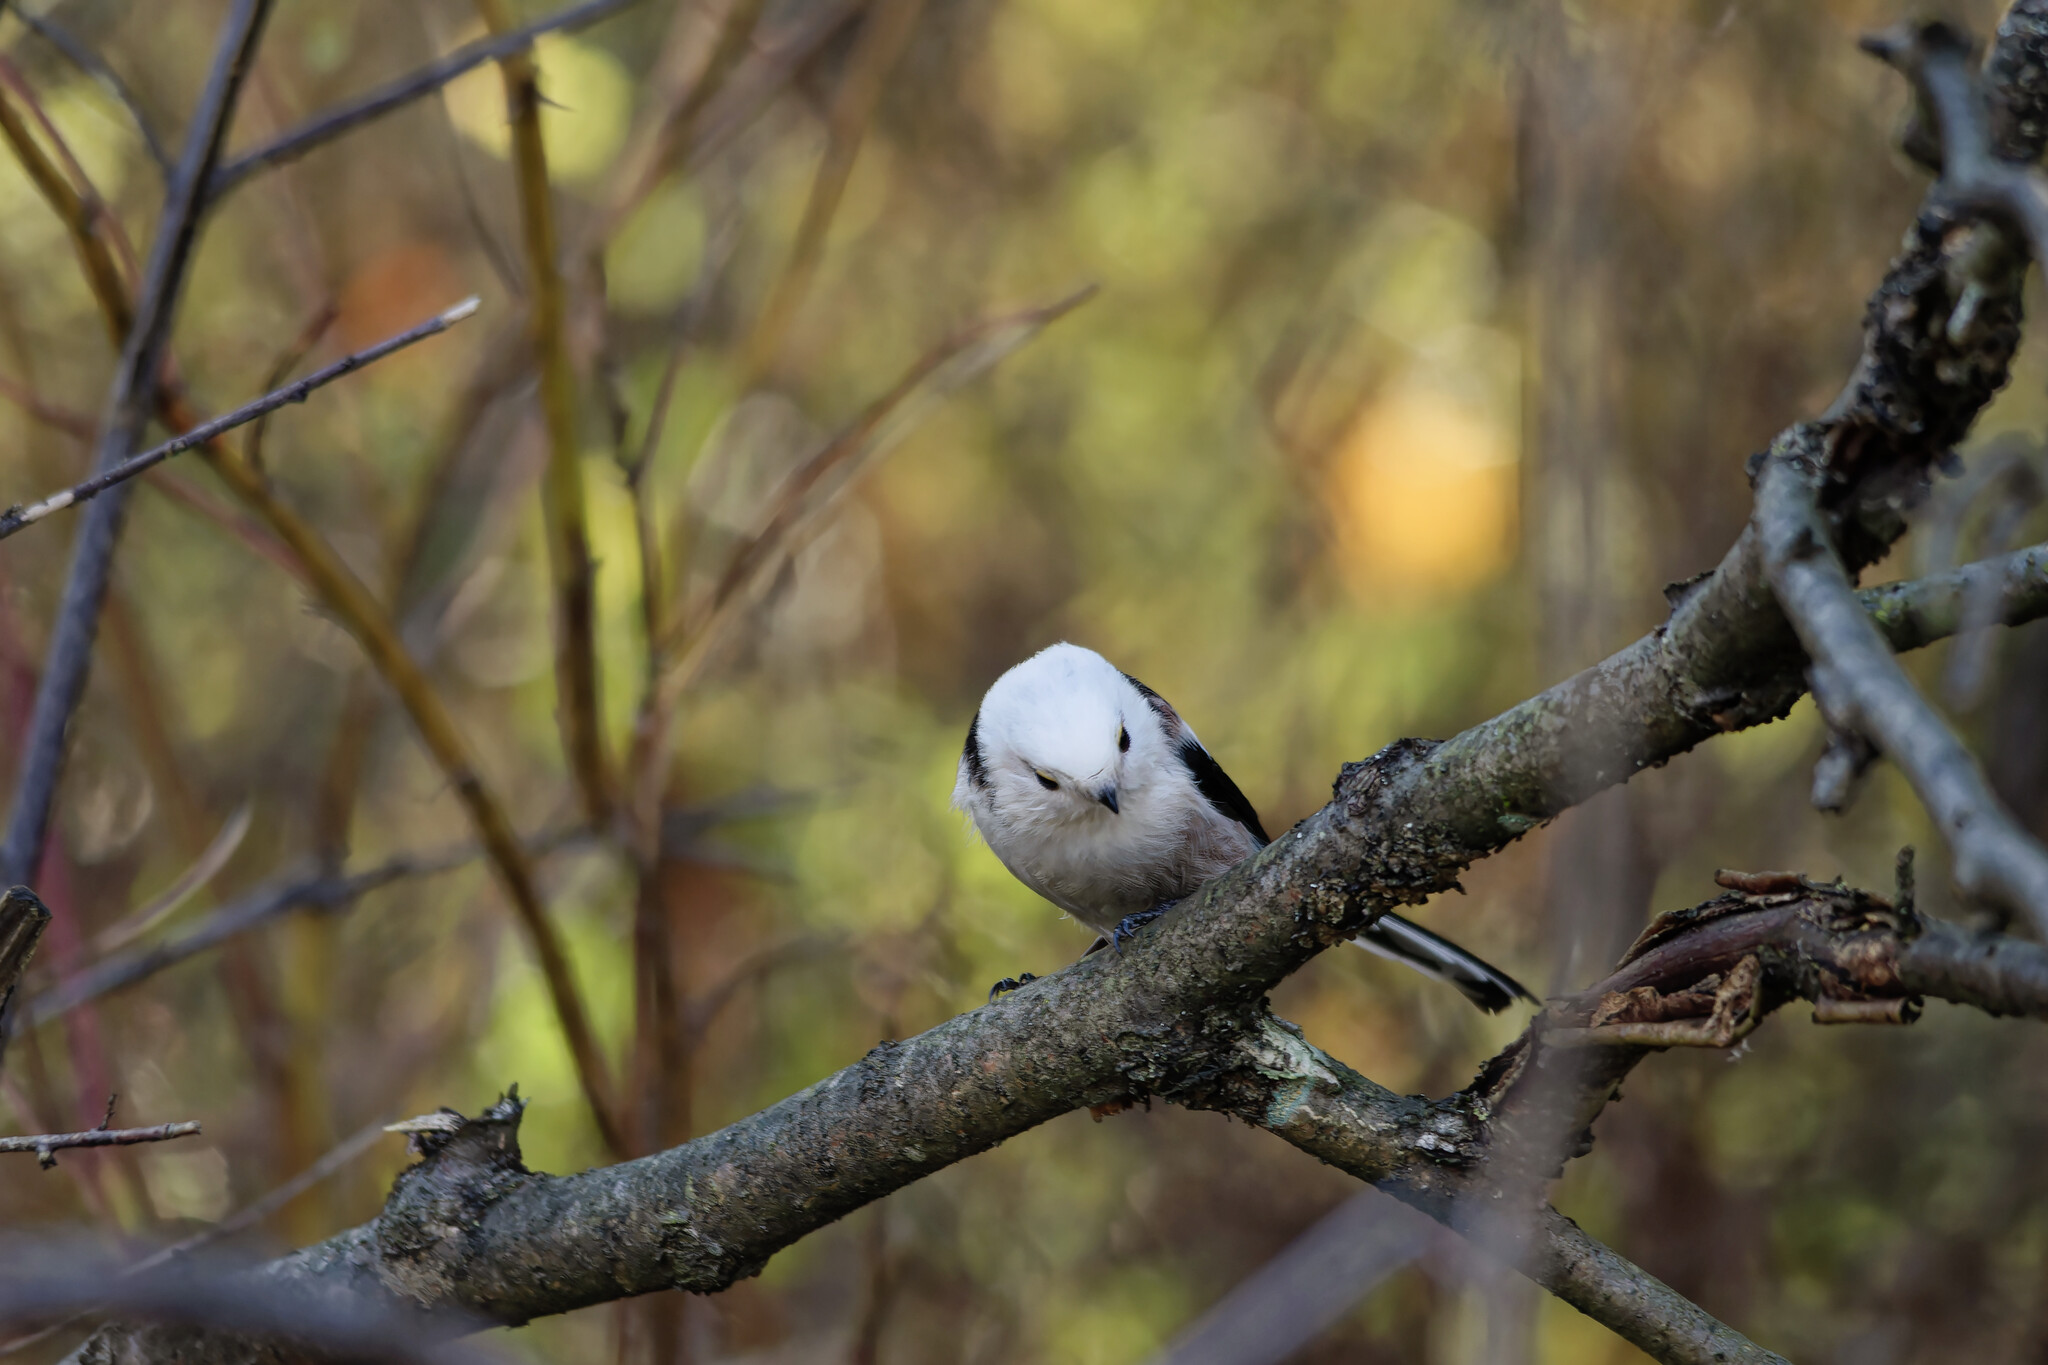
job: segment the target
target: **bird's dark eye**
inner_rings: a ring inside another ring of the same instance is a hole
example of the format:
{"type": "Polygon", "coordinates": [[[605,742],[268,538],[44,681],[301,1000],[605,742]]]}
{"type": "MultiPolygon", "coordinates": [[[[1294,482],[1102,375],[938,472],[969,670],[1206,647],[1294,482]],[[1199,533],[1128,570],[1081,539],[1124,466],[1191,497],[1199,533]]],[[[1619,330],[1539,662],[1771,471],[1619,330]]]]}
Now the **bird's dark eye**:
{"type": "Polygon", "coordinates": [[[1120,752],[1128,752],[1131,745],[1131,738],[1127,728],[1120,728],[1118,740],[1118,747],[1120,752]]]}
{"type": "Polygon", "coordinates": [[[1041,786],[1048,790],[1058,790],[1059,783],[1042,771],[1034,769],[1034,774],[1041,786]]]}

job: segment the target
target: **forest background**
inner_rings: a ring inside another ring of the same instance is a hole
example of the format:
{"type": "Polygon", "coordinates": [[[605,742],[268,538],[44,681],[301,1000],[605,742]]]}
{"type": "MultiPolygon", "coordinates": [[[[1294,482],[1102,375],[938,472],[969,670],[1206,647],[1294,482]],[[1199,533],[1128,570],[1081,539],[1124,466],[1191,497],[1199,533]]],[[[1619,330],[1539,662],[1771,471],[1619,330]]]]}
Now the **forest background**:
{"type": "MultiPolygon", "coordinates": [[[[1405,735],[1446,736],[1621,646],[1664,618],[1663,585],[1709,568],[1749,515],[1744,457],[1832,397],[1857,354],[1862,307],[1925,183],[1892,147],[1906,92],[1854,39],[1898,16],[1880,4],[1090,4],[1077,0],[796,0],[764,6],[745,46],[718,46],[725,8],[644,2],[535,48],[571,398],[560,408],[531,340],[530,206],[496,66],[239,187],[202,239],[172,345],[185,389],[216,411],[477,294],[478,318],[268,421],[252,459],[393,611],[520,831],[621,1089],[659,1084],[667,1139],[708,1131],[980,1001],[996,977],[1063,965],[1089,938],[1015,883],[945,807],[961,737],[979,694],[1008,663],[1057,638],[1089,643],[1174,700],[1277,831],[1320,806],[1338,765],[1405,735]],[[682,1038],[665,1052],[636,1012],[645,876],[585,824],[561,736],[543,483],[567,433],[592,535],[600,748],[629,753],[649,666],[648,581],[672,607],[707,601],[809,456],[964,326],[1066,298],[1101,289],[938,404],[895,407],[730,607],[687,631],[653,865],[682,1038]],[[724,78],[664,158],[645,131],[692,59],[724,78]]],[[[301,1246],[373,1215],[405,1151],[375,1125],[521,1086],[529,1164],[566,1171],[610,1160],[535,961],[486,866],[456,857],[264,925],[20,1031],[0,1085],[10,1132],[90,1127],[118,1092],[123,1123],[201,1118],[203,1138],[5,1168],[0,1226],[92,1225],[151,1242],[204,1228],[342,1150],[327,1176],[240,1237],[249,1248],[301,1246]]],[[[1912,1031],[1767,1027],[1736,1054],[1677,1052],[1640,1071],[1555,1200],[1590,1232],[1794,1359],[2033,1361],[2048,1349],[2048,1047],[2033,1030],[1936,1004],[1912,1031]]],[[[27,985],[32,1000],[100,960],[188,933],[280,882],[466,850],[472,827],[441,769],[275,539],[194,460],[136,497],[38,891],[58,913],[27,985]],[[211,876],[163,919],[134,919],[198,862],[211,876]]],[[[913,1187],[778,1256],[763,1275],[680,1311],[696,1359],[1141,1362],[1357,1191],[1353,1182],[1220,1117],[1167,1110],[1063,1119],[913,1187]]],[[[1420,917],[1549,992],[1597,978],[1652,914],[1701,901],[1717,867],[1787,867],[1883,889],[1900,844],[1921,846],[1924,907],[1961,918],[1919,805],[1886,767],[1840,820],[1807,804],[1823,727],[1809,703],[1602,796],[1474,872],[1420,917]]],[[[80,476],[114,357],[64,224],[12,157],[0,157],[0,501],[28,500],[80,476]]],[[[1297,1360],[1622,1362],[1643,1357],[1569,1308],[1440,1250],[1383,1279],[1297,1360]]],[[[228,142],[228,156],[542,5],[279,3],[228,142]]],[[[1397,1090],[1449,1092],[1519,1029],[1362,953],[1335,953],[1288,981],[1274,1004],[1332,1053],[1397,1090]]],[[[147,242],[163,179],[124,102],[17,15],[0,14],[0,83],[136,241],[147,242]]],[[[1869,581],[1913,575],[2038,539],[2045,370],[2034,348],[1972,438],[1971,475],[1943,485],[1925,524],[1869,581]]],[[[2048,626],[1931,648],[1907,665],[1978,741],[1999,793],[2037,835],[2048,830],[2048,626]]],[[[154,128],[179,129],[201,87],[225,4],[25,6],[100,53],[154,128]]],[[[61,521],[0,548],[0,727],[24,728],[66,568],[61,521]]],[[[486,1339],[536,1361],[598,1359],[633,1333],[611,1306],[486,1339]]]]}

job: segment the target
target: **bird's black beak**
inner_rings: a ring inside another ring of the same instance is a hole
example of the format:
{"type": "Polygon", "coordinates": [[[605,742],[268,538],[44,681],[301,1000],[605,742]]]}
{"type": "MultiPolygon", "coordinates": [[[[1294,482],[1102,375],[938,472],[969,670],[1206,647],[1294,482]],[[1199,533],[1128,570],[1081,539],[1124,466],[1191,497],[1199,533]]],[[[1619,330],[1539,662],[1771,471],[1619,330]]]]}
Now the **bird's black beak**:
{"type": "Polygon", "coordinates": [[[1117,791],[1114,785],[1103,788],[1098,794],[1097,799],[1113,813],[1120,813],[1120,809],[1117,791]]]}

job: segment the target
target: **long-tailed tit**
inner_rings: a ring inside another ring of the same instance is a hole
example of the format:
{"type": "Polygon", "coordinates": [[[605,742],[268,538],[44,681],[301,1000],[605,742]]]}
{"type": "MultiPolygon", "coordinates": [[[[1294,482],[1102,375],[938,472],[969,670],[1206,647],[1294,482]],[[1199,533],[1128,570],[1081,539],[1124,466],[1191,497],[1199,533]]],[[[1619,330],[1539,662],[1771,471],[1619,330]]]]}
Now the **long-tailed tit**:
{"type": "MultiPolygon", "coordinates": [[[[993,852],[1020,881],[1114,944],[1165,905],[1177,901],[1269,842],[1255,809],[1168,702],[1091,650],[1062,642],[1011,668],[991,686],[969,729],[958,769],[952,804],[969,815],[993,852]]],[[[1388,913],[1353,942],[1455,987],[1483,1011],[1498,1012],[1518,998],[1541,1003],[1514,979],[1444,938],[1388,913]]]]}

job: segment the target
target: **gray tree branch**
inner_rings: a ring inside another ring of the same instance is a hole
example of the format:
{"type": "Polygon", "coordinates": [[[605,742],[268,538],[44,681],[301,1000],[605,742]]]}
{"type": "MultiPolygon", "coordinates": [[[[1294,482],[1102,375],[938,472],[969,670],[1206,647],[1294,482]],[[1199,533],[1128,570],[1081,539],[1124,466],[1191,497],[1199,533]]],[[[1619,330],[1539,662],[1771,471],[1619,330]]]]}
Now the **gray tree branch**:
{"type": "MultiPolygon", "coordinates": [[[[1837,553],[1836,531],[1823,511],[1829,493],[1857,475],[1859,428],[1844,425],[1813,448],[1780,442],[1758,468],[1753,533],[1760,542],[1771,589],[1812,661],[1812,691],[1839,740],[1816,780],[1817,802],[1836,809],[1874,746],[1902,769],[1954,852],[1955,880],[1963,891],[2004,911],[2029,916],[2038,932],[2048,930],[2048,851],[2025,833],[1998,801],[1975,758],[1903,672],[1853,592],[1853,553],[1837,553]]],[[[1967,338],[1975,327],[1977,302],[2019,276],[2027,253],[2048,260],[2048,182],[2028,159],[2005,159],[1994,146],[1990,118],[1996,101],[1973,67],[1973,46],[1962,32],[1939,22],[1899,26],[1864,43],[1913,79],[1938,133],[1936,198],[1999,215],[2024,243],[1977,241],[1951,264],[1958,290],[1943,327],[1950,339],[1967,338]]]]}
{"type": "MultiPolygon", "coordinates": [[[[176,171],[172,178],[111,389],[94,462],[95,474],[110,470],[133,453],[154,409],[173,318],[198,235],[205,187],[225,143],[227,130],[271,6],[271,0],[239,0],[221,29],[212,70],[193,115],[176,171]]],[[[100,614],[132,484],[123,484],[92,504],[84,514],[19,760],[14,804],[0,849],[0,882],[31,882],[37,870],[62,767],[65,733],[84,690],[100,614]]]]}
{"type": "MultiPolygon", "coordinates": [[[[1663,1361],[1777,1360],[1549,1210],[1518,1222],[1490,1196],[1525,1159],[1552,1167],[1586,1140],[1558,1144],[1556,1132],[1582,1133],[1629,1070],[1654,1047],[1626,1030],[1646,1017],[1672,1025],[1713,1015],[1724,983],[1745,958],[1765,964],[1747,978],[1746,1028],[1790,1000],[1873,1002],[1928,994],[2048,1018],[2048,949],[2003,938],[1976,939],[1863,893],[1778,875],[1659,922],[1612,977],[1552,1007],[1462,1093],[1437,1101],[1391,1093],[1328,1057],[1255,1001],[1219,1008],[1182,975],[1195,944],[1165,936],[1150,951],[1098,956],[910,1040],[880,1046],[852,1067],[740,1123],[651,1158],[562,1178],[528,1172],[519,1159],[516,1096],[469,1121],[448,1114],[410,1125],[425,1159],[401,1176],[378,1220],[262,1267],[250,1285],[274,1297],[367,1302],[378,1311],[450,1309],[473,1321],[512,1322],[663,1288],[714,1291],[758,1270],[771,1254],[848,1211],[1067,1110],[1150,1094],[1240,1117],[1389,1192],[1512,1260],[1521,1271],[1663,1361]],[[1572,1085],[1539,1083],[1568,1067],[1572,1085]]],[[[194,1360],[244,1360],[229,1348],[194,1360]]]]}
{"type": "Polygon", "coordinates": [[[588,0],[502,34],[468,43],[445,56],[337,108],[319,114],[270,141],[221,165],[206,181],[204,200],[208,205],[220,199],[253,174],[273,166],[284,164],[410,103],[433,94],[464,73],[495,60],[527,50],[540,35],[584,28],[634,4],[639,0],[588,0]]]}
{"type": "Polygon", "coordinates": [[[1859,599],[1833,547],[1817,504],[1824,471],[1801,458],[1772,456],[1759,477],[1755,524],[1766,545],[1771,584],[1812,660],[1812,689],[1831,728],[1867,740],[1899,767],[1933,817],[1954,854],[1954,879],[1961,890],[2005,911],[2027,915],[2039,932],[2048,932],[2048,852],[2026,834],[1998,800],[1976,759],[1902,670],[1859,599]]]}
{"type": "Polygon", "coordinates": [[[48,1169],[56,1165],[55,1152],[62,1150],[145,1144],[198,1135],[202,1125],[195,1121],[182,1121],[137,1128],[115,1129],[104,1127],[68,1133],[53,1133],[0,1137],[0,1153],[34,1153],[42,1167],[48,1169]]]}

